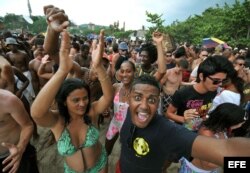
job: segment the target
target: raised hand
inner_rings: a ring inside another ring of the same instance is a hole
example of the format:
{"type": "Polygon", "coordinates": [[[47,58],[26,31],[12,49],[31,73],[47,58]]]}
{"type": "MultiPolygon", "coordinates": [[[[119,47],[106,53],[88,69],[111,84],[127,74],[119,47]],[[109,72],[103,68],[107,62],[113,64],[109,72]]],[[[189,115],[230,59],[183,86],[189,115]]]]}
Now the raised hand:
{"type": "Polygon", "coordinates": [[[49,6],[44,6],[44,13],[46,16],[47,22],[50,27],[55,31],[58,32],[62,32],[69,24],[68,17],[65,13],[64,10],[58,8],[53,6],[54,5],[47,5],[49,6]]]}
{"type": "MultiPolygon", "coordinates": [[[[9,170],[9,173],[16,173],[19,167],[21,160],[23,152],[15,145],[10,143],[6,143],[4,141],[1,145],[4,147],[8,148],[10,155],[1,163],[0,164],[5,164],[7,165],[3,168],[3,172],[5,172],[9,170]]],[[[2,173],[2,170],[1,171],[2,173]]]]}
{"type": "Polygon", "coordinates": [[[42,64],[46,64],[47,63],[51,61],[47,59],[49,59],[49,55],[45,55],[42,59],[41,62],[42,64]]]}
{"type": "Polygon", "coordinates": [[[99,39],[99,43],[96,47],[96,41],[94,41],[92,47],[93,47],[92,54],[92,62],[93,68],[96,68],[100,66],[101,64],[101,58],[103,57],[104,49],[104,30],[101,30],[100,32],[99,39]]]}
{"type": "Polygon", "coordinates": [[[158,32],[153,32],[152,37],[153,41],[157,44],[157,43],[161,43],[163,40],[163,34],[162,33],[157,31],[158,32]]]}
{"type": "Polygon", "coordinates": [[[61,47],[60,46],[59,59],[60,57],[59,62],[59,69],[57,70],[60,70],[65,73],[68,73],[71,69],[73,65],[73,61],[71,57],[69,56],[70,50],[70,38],[69,33],[65,30],[60,34],[62,34],[61,47]]]}

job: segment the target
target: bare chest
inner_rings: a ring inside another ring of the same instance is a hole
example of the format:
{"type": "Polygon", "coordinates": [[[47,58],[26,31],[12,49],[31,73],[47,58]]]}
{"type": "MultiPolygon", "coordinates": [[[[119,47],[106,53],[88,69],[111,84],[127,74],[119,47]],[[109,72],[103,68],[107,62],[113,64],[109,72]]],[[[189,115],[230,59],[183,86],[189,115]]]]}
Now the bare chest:
{"type": "Polygon", "coordinates": [[[177,73],[173,72],[169,74],[168,78],[167,83],[171,84],[175,84],[179,85],[181,83],[182,79],[182,74],[181,73],[177,73]]]}
{"type": "Polygon", "coordinates": [[[12,53],[10,54],[9,55],[10,59],[13,63],[17,63],[22,64],[22,63],[26,62],[26,58],[28,58],[24,55],[26,54],[20,53],[12,53]]]}

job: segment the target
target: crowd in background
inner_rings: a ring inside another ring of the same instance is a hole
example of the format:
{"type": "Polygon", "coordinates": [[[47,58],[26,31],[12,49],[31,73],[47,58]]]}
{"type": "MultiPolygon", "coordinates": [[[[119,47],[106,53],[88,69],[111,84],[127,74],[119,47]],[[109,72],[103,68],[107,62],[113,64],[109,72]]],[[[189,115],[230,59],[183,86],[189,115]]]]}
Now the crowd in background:
{"type": "MultiPolygon", "coordinates": [[[[186,43],[172,46],[171,50],[164,47],[164,33],[154,32],[150,41],[135,40],[119,40],[109,37],[105,37],[103,31],[98,38],[82,39],[70,35],[62,30],[58,31],[50,24],[54,19],[48,19],[48,28],[55,31],[48,30],[47,35],[23,33],[17,36],[8,31],[2,33],[0,43],[0,102],[4,102],[9,97],[17,97],[15,103],[10,102],[9,108],[20,112],[18,99],[24,105],[22,111],[26,112],[24,116],[20,115],[16,116],[11,109],[0,113],[0,120],[7,121],[3,118],[3,114],[10,114],[12,118],[23,131],[25,125],[31,124],[34,129],[29,131],[24,143],[18,142],[19,137],[15,136],[15,141],[8,138],[0,139],[0,143],[7,140],[22,148],[30,145],[29,141],[33,132],[33,138],[39,138],[36,129],[36,123],[40,126],[49,127],[54,135],[54,140],[63,146],[57,148],[61,155],[66,156],[76,152],[75,160],[83,160],[84,164],[67,159],[65,163],[65,172],[70,172],[72,168],[82,171],[107,171],[106,158],[111,154],[114,144],[121,132],[126,119],[130,104],[131,91],[134,86],[133,82],[141,76],[152,76],[158,83],[160,91],[159,105],[157,109],[157,113],[174,123],[181,125],[196,134],[219,139],[225,139],[233,137],[250,137],[250,129],[249,115],[250,107],[250,48],[235,48],[219,45],[215,47],[197,46],[186,43]],[[98,127],[104,122],[105,118],[110,122],[105,143],[99,145],[98,139],[98,127]],[[71,139],[73,144],[81,144],[79,152],[71,147],[70,151],[65,151],[61,140],[62,136],[68,140],[67,134],[74,134],[71,139]],[[74,116],[80,113],[84,114],[84,121],[87,125],[82,126],[78,121],[74,122],[74,116]],[[89,105],[85,108],[74,107],[73,102],[80,102],[89,105]],[[79,129],[86,133],[81,139],[75,136],[79,129]],[[83,149],[87,146],[93,147],[93,150],[83,149]],[[59,53],[60,48],[68,51],[59,53]],[[66,60],[67,54],[72,61],[66,60]],[[88,139],[88,143],[81,143],[88,139]],[[90,155],[92,159],[85,159],[90,155]],[[80,90],[83,85],[84,91],[80,90]],[[86,98],[90,100],[85,103],[86,98]],[[59,37],[60,32],[64,33],[59,37]],[[72,88],[67,91],[67,87],[72,88]],[[68,101],[68,97],[73,100],[68,101]],[[69,129],[69,133],[64,130],[69,129]]],[[[193,169],[197,170],[217,171],[218,165],[196,158],[191,157],[187,158],[183,156],[180,160],[181,166],[180,171],[184,172],[193,169]]],[[[3,145],[0,149],[0,156],[1,162],[11,154],[10,148],[3,145]]],[[[17,161],[9,164],[14,173],[22,163],[21,159],[25,149],[22,149],[17,161]]],[[[170,160],[166,160],[161,172],[165,172],[171,163],[180,161],[174,158],[170,160]]],[[[140,112],[138,116],[142,122],[147,120],[147,116],[140,112]]],[[[153,105],[156,101],[151,97],[148,102],[153,105]]],[[[28,159],[35,155],[33,150],[28,159]]],[[[1,108],[6,105],[0,103],[1,108]]],[[[50,13],[44,13],[49,17],[50,13]]],[[[138,95],[135,99],[140,99],[138,95]]],[[[15,134],[19,130],[15,129],[15,134]]],[[[4,162],[12,162],[8,160],[4,162]]]]}

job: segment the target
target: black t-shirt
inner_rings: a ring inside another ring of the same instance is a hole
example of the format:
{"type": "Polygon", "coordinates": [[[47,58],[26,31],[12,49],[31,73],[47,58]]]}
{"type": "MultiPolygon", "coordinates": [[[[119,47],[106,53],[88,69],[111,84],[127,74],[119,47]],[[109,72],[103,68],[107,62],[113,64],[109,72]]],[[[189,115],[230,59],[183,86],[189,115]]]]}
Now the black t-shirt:
{"type": "Polygon", "coordinates": [[[130,115],[129,110],[127,116],[120,133],[120,138],[122,146],[121,148],[120,165],[122,173],[160,173],[165,160],[174,161],[178,160],[183,156],[187,158],[191,157],[192,144],[197,135],[181,126],[170,121],[165,118],[164,116],[156,115],[148,126],[142,129],[136,127],[132,124],[130,115]]]}
{"type": "Polygon", "coordinates": [[[181,115],[182,116],[184,115],[184,111],[190,109],[197,109],[197,110],[201,115],[199,116],[203,116],[206,115],[209,109],[212,105],[212,101],[216,95],[217,93],[216,91],[212,92],[208,92],[204,94],[201,94],[196,91],[193,86],[188,86],[176,91],[172,98],[172,105],[177,108],[177,115],[181,115]]]}

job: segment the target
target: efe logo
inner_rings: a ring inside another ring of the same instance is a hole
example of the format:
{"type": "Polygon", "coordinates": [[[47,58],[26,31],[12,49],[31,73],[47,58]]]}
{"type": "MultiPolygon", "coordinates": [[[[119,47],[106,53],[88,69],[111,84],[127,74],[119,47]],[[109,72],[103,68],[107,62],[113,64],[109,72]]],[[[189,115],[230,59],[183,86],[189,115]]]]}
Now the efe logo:
{"type": "Polygon", "coordinates": [[[225,173],[230,172],[245,173],[249,173],[250,171],[250,157],[224,157],[224,171],[225,173]]]}

